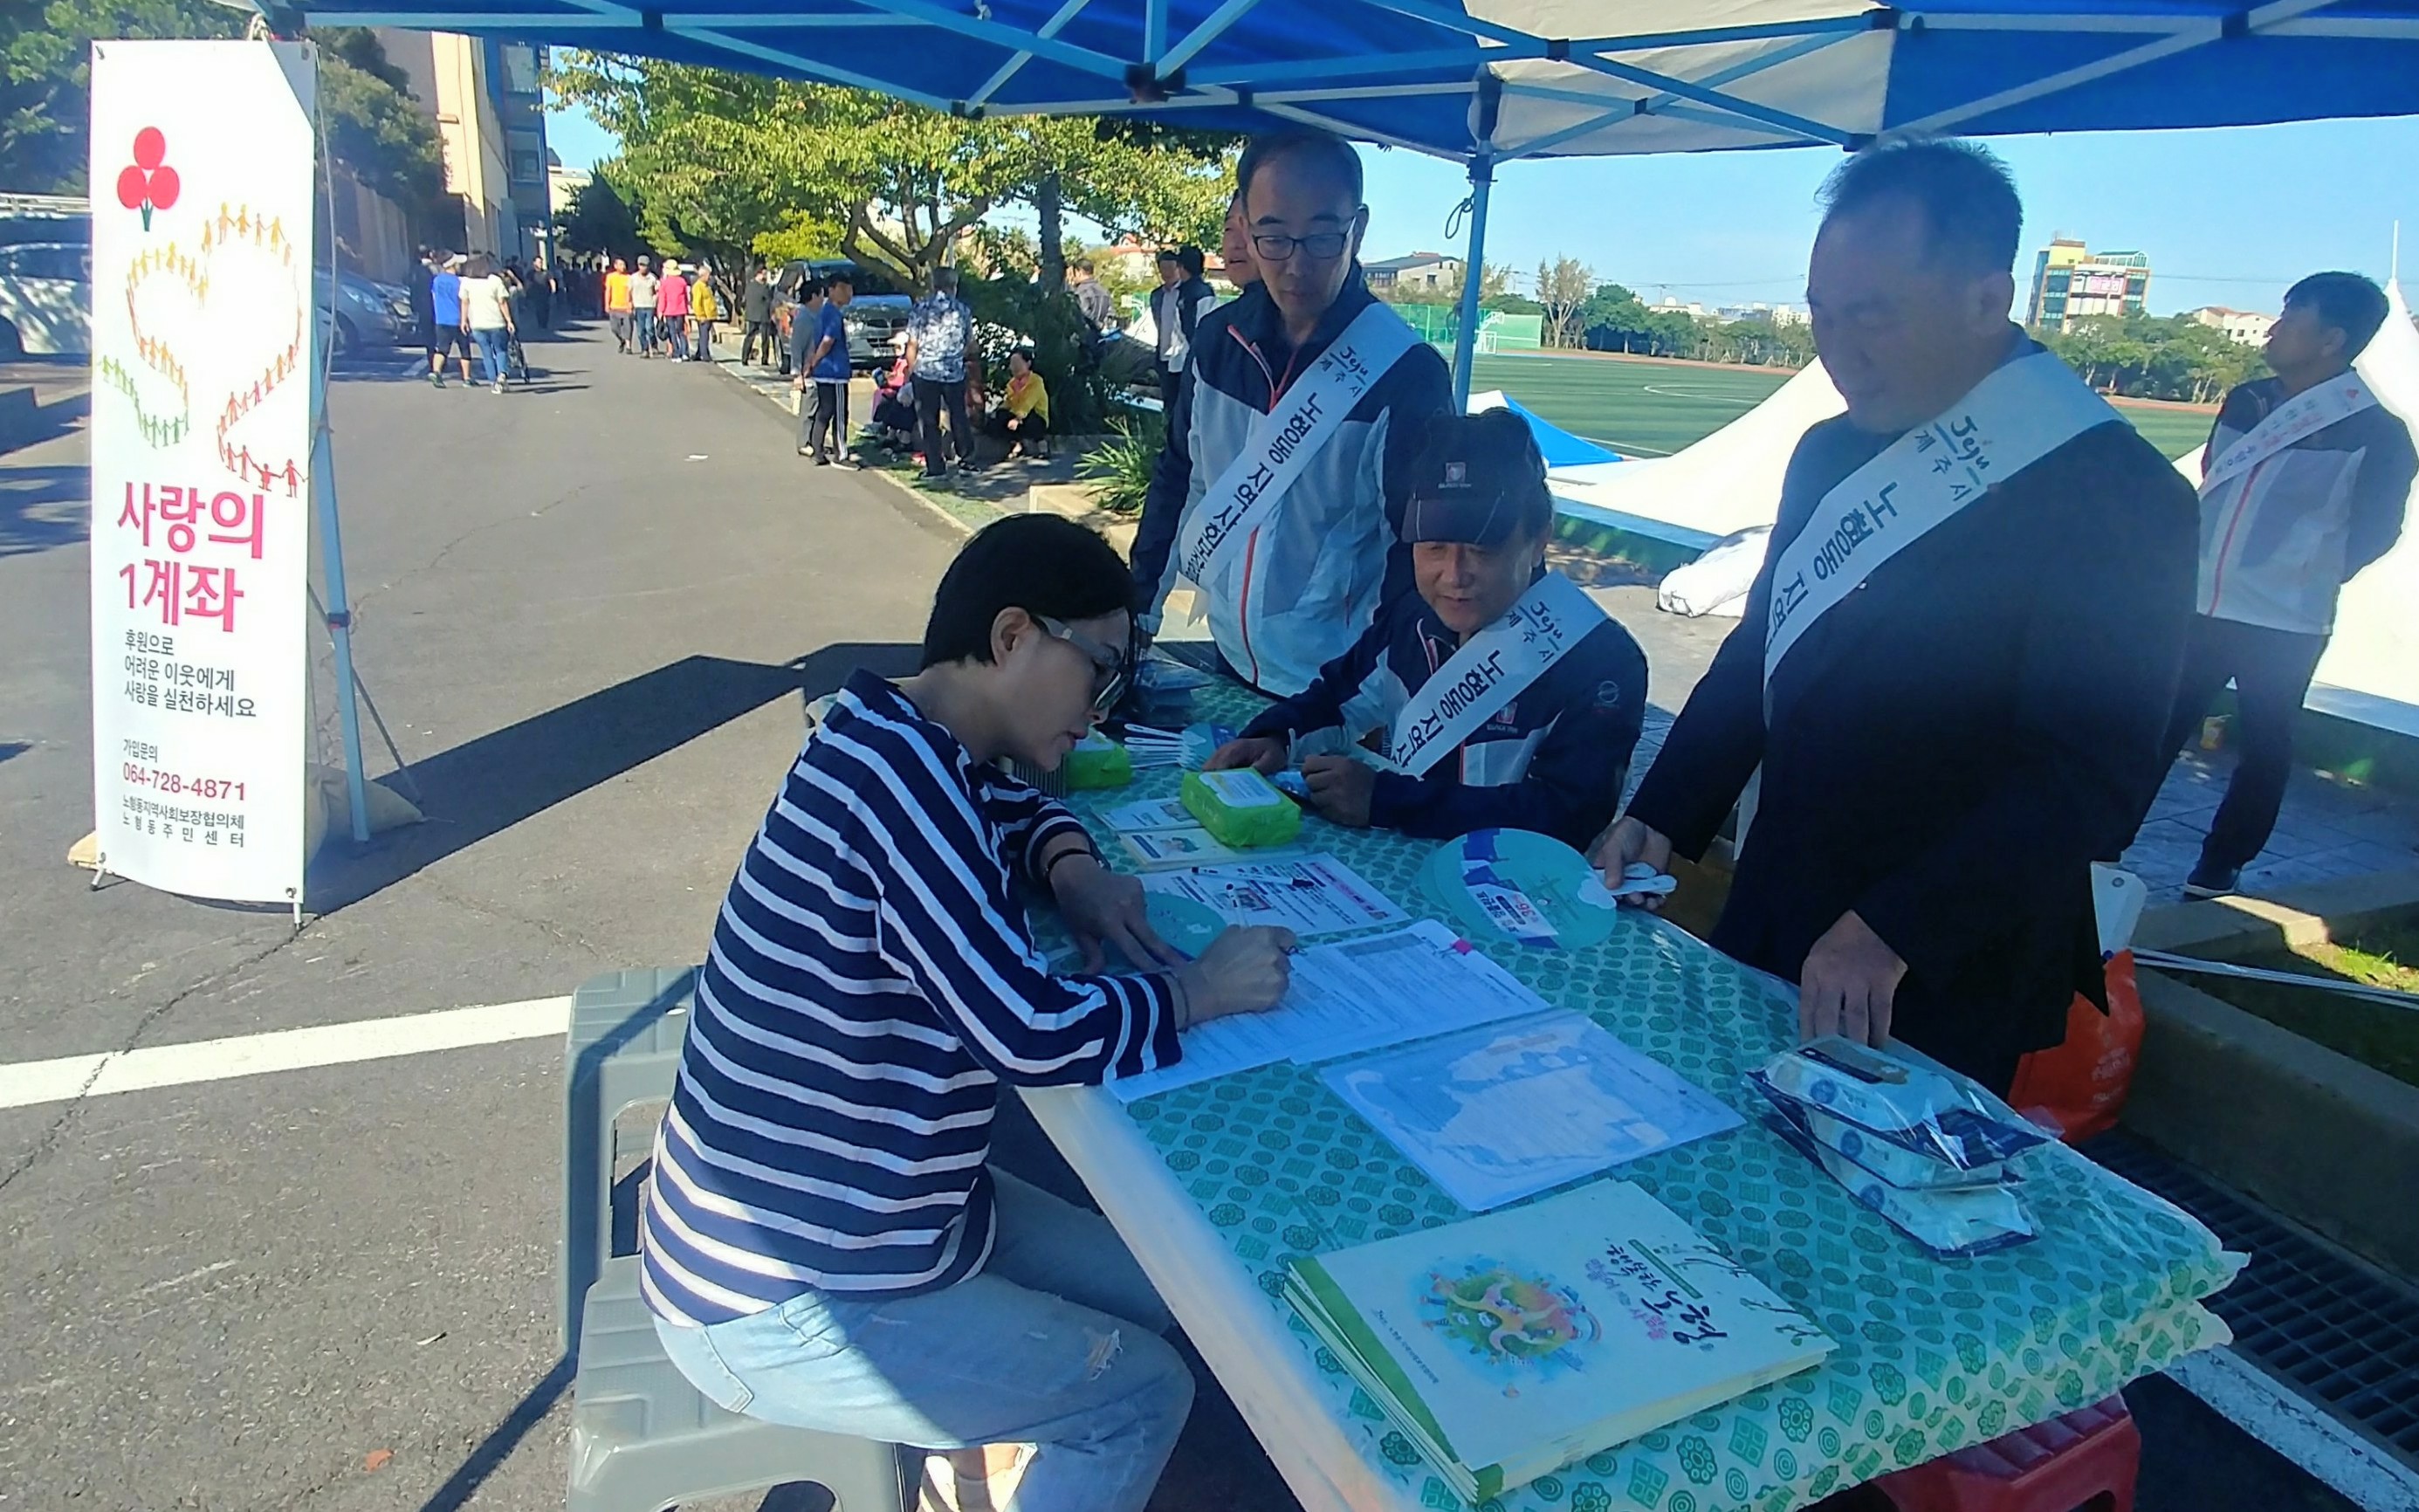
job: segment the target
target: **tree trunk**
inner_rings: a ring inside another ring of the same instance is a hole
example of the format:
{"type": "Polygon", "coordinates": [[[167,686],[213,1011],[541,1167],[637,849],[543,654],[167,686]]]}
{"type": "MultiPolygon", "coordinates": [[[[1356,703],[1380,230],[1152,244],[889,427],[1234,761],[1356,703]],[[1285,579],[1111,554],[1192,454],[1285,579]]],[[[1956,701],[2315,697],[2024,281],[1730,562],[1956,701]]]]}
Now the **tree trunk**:
{"type": "Polygon", "coordinates": [[[1039,222],[1039,273],[1040,287],[1046,293],[1055,293],[1064,288],[1065,264],[1062,238],[1062,178],[1055,171],[1041,175],[1034,201],[1039,222]]]}

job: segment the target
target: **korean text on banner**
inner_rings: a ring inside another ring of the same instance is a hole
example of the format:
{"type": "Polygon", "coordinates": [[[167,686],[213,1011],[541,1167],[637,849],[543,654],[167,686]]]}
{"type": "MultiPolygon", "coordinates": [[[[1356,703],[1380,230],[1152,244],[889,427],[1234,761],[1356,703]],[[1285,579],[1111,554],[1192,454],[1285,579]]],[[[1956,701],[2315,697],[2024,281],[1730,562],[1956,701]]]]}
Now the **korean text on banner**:
{"type": "Polygon", "coordinates": [[[313,434],[314,65],[304,44],[224,41],[102,41],[95,43],[91,90],[93,215],[92,603],[97,835],[102,869],[164,890],[238,902],[299,900],[304,847],[307,563],[313,434]]]}

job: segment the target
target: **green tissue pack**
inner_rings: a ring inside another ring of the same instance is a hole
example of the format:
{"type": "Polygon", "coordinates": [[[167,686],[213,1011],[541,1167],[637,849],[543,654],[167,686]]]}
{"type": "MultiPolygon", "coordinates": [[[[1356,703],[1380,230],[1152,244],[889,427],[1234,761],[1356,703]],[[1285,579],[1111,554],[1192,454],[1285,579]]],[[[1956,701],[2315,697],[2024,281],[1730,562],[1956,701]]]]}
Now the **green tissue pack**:
{"type": "Polygon", "coordinates": [[[1059,768],[1068,791],[1106,789],[1125,786],[1132,780],[1133,769],[1131,757],[1126,748],[1095,732],[1074,746],[1063,760],[1059,768]]]}
{"type": "Polygon", "coordinates": [[[1219,842],[1239,849],[1282,845],[1295,839],[1301,827],[1301,810],[1262,774],[1250,768],[1209,772],[1192,771],[1184,775],[1179,797],[1183,805],[1219,842]]]}

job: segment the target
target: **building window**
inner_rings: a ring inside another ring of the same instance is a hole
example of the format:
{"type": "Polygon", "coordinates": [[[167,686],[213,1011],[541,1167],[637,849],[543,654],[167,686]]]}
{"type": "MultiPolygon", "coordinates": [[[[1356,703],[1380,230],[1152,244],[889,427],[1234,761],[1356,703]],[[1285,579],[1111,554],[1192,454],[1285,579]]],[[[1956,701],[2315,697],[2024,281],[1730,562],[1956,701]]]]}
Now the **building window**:
{"type": "Polygon", "coordinates": [[[546,175],[543,161],[539,153],[528,150],[515,150],[512,156],[511,176],[514,182],[521,184],[538,184],[545,182],[546,175]]]}
{"type": "Polygon", "coordinates": [[[507,42],[501,47],[507,93],[534,94],[538,92],[538,64],[534,48],[528,43],[507,42]]]}

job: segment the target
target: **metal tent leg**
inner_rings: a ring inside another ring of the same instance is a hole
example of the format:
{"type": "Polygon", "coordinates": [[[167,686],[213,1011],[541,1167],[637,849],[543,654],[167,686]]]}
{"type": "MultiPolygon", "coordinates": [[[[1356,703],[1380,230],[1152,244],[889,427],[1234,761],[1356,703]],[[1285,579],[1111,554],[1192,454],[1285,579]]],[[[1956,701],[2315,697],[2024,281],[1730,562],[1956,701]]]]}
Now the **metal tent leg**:
{"type": "Polygon", "coordinates": [[[331,437],[325,416],[325,365],[318,363],[315,375],[318,413],[310,479],[328,600],[325,621],[332,640],[340,727],[346,763],[351,838],[356,845],[366,844],[369,837],[362,749],[355,672],[350,643],[350,613],[344,567],[331,437]]]}
{"type": "Polygon", "coordinates": [[[1490,155],[1481,154],[1471,159],[1468,171],[1471,189],[1471,214],[1467,245],[1464,282],[1459,309],[1453,370],[1453,390],[1456,413],[1467,411],[1485,272],[1485,242],[1494,164],[1490,155]]]}

